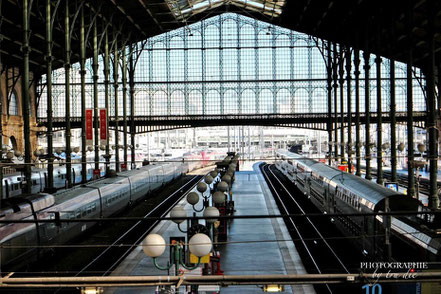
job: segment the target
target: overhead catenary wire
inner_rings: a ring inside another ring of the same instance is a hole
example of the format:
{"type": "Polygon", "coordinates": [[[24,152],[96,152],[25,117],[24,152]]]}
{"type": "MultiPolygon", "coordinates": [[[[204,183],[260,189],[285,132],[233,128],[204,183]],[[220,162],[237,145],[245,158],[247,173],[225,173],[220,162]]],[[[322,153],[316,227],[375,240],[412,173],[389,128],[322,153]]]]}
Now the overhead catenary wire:
{"type": "MultiPolygon", "coordinates": [[[[274,218],[286,218],[309,217],[324,217],[328,218],[333,217],[344,217],[348,216],[353,217],[364,217],[387,216],[404,216],[427,215],[440,215],[441,211],[402,211],[388,212],[378,211],[380,212],[365,213],[329,213],[325,214],[319,213],[291,214],[280,214],[258,215],[223,215],[215,217],[201,216],[175,217],[113,217],[93,218],[65,219],[61,217],[58,219],[38,218],[38,223],[65,223],[88,222],[133,222],[140,221],[163,220],[194,220],[217,219],[245,219],[274,218]]],[[[31,219],[0,219],[0,224],[27,223],[35,223],[35,220],[31,219]]],[[[73,211],[59,211],[55,212],[45,212],[50,214],[55,213],[70,213],[73,211]]]]}

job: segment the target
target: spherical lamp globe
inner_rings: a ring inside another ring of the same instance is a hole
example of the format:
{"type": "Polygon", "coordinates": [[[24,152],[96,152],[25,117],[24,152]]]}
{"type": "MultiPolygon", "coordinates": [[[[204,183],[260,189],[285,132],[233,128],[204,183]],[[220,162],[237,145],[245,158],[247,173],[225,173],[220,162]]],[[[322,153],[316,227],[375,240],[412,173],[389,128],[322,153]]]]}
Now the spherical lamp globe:
{"type": "Polygon", "coordinates": [[[157,234],[149,234],[142,242],[142,247],[145,254],[150,257],[157,257],[163,254],[165,250],[166,246],[165,239],[164,241],[163,237],[157,234]]]}
{"type": "Polygon", "coordinates": [[[210,175],[206,175],[208,176],[205,176],[204,180],[207,185],[210,185],[213,181],[214,180],[212,176],[210,175]]]}
{"type": "Polygon", "coordinates": [[[213,194],[213,202],[216,204],[224,204],[225,202],[225,196],[224,192],[218,191],[213,194]]]}
{"type": "Polygon", "coordinates": [[[224,181],[222,181],[217,185],[217,189],[222,192],[226,192],[228,188],[228,183],[224,181]]]}
{"type": "Polygon", "coordinates": [[[224,181],[228,184],[230,184],[231,180],[231,176],[227,174],[226,174],[222,177],[222,181],[224,181]]]}
{"type": "Polygon", "coordinates": [[[217,177],[218,173],[218,172],[216,169],[210,172],[210,176],[214,178],[217,177]]]}
{"type": "Polygon", "coordinates": [[[195,192],[190,192],[187,196],[187,201],[190,205],[194,205],[198,203],[199,201],[199,195],[195,192]]]}
{"type": "Polygon", "coordinates": [[[199,182],[197,185],[197,191],[201,193],[204,193],[207,189],[207,184],[206,184],[203,182],[199,182]]]}
{"type": "Polygon", "coordinates": [[[206,219],[206,222],[209,223],[213,223],[218,219],[212,218],[210,217],[218,217],[219,217],[220,214],[218,209],[216,207],[208,206],[210,207],[206,207],[203,213],[204,218],[205,217],[209,217],[211,218],[210,219],[206,219]]]}
{"type": "MultiPolygon", "coordinates": [[[[170,212],[170,217],[173,218],[183,218],[187,217],[187,213],[185,209],[181,207],[177,207],[176,205],[170,212]]],[[[185,220],[183,219],[173,219],[172,221],[178,224],[182,223],[185,220]]]]}
{"type": "Polygon", "coordinates": [[[191,237],[189,241],[189,249],[191,253],[198,257],[201,257],[206,255],[210,253],[212,247],[212,243],[210,239],[207,235],[200,233],[198,233],[191,237]]]}

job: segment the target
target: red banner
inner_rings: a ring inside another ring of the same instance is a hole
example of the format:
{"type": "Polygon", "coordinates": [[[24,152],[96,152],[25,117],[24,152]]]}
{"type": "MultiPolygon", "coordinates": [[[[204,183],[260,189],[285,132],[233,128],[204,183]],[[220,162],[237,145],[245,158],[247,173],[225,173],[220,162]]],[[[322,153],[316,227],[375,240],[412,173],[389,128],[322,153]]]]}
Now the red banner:
{"type": "Polygon", "coordinates": [[[86,109],[86,140],[88,141],[87,145],[91,145],[93,141],[93,110],[91,109],[86,109]]]}
{"type": "Polygon", "coordinates": [[[100,140],[107,140],[107,122],[106,109],[101,109],[99,110],[100,120],[100,140]]]}

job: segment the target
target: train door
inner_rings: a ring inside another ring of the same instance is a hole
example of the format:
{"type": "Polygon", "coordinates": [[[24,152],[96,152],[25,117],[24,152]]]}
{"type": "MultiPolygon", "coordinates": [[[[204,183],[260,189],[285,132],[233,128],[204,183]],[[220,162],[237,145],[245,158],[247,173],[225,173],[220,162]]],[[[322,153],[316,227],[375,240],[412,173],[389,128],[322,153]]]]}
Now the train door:
{"type": "Polygon", "coordinates": [[[330,199],[329,184],[327,184],[324,180],[323,178],[324,191],[325,203],[325,210],[329,212],[330,212],[330,199]]]}
{"type": "Polygon", "coordinates": [[[44,187],[47,187],[48,185],[48,177],[46,172],[44,172],[44,187]]]}
{"type": "Polygon", "coordinates": [[[330,184],[328,184],[328,189],[327,189],[329,197],[329,204],[328,202],[329,212],[331,213],[335,213],[336,209],[336,200],[335,198],[338,192],[338,186],[337,188],[336,186],[334,191],[331,191],[332,188],[330,184]]]}
{"type": "Polygon", "coordinates": [[[7,179],[4,179],[4,187],[5,191],[4,192],[5,198],[9,198],[10,196],[10,187],[9,183],[7,179]]]}
{"type": "Polygon", "coordinates": [[[39,180],[40,192],[43,192],[44,190],[42,174],[43,173],[39,172],[38,175],[39,180]]]}
{"type": "Polygon", "coordinates": [[[150,171],[146,171],[146,175],[144,179],[145,179],[146,194],[150,193],[151,189],[151,185],[150,180],[151,182],[150,175],[150,171]]]}

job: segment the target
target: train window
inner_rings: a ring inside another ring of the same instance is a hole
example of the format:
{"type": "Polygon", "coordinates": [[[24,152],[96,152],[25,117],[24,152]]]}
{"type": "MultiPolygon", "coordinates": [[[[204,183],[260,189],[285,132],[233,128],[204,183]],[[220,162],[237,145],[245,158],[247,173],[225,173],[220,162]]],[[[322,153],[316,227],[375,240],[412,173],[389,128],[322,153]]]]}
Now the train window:
{"type": "Polygon", "coordinates": [[[37,185],[37,180],[33,180],[32,183],[32,185],[37,185]]]}
{"type": "Polygon", "coordinates": [[[78,210],[76,212],[76,218],[81,218],[81,212],[82,211],[78,210]]]}
{"type": "Polygon", "coordinates": [[[82,215],[83,217],[87,215],[87,210],[83,210],[82,213],[82,215]]]}
{"type": "Polygon", "coordinates": [[[19,184],[14,184],[14,190],[18,190],[19,188],[19,184]]]}
{"type": "MultiPolygon", "coordinates": [[[[54,222],[52,222],[48,224],[48,228],[51,229],[55,228],[55,226],[56,226],[54,222]]],[[[49,218],[51,219],[49,220],[53,220],[55,217],[52,213],[49,218]]]]}

